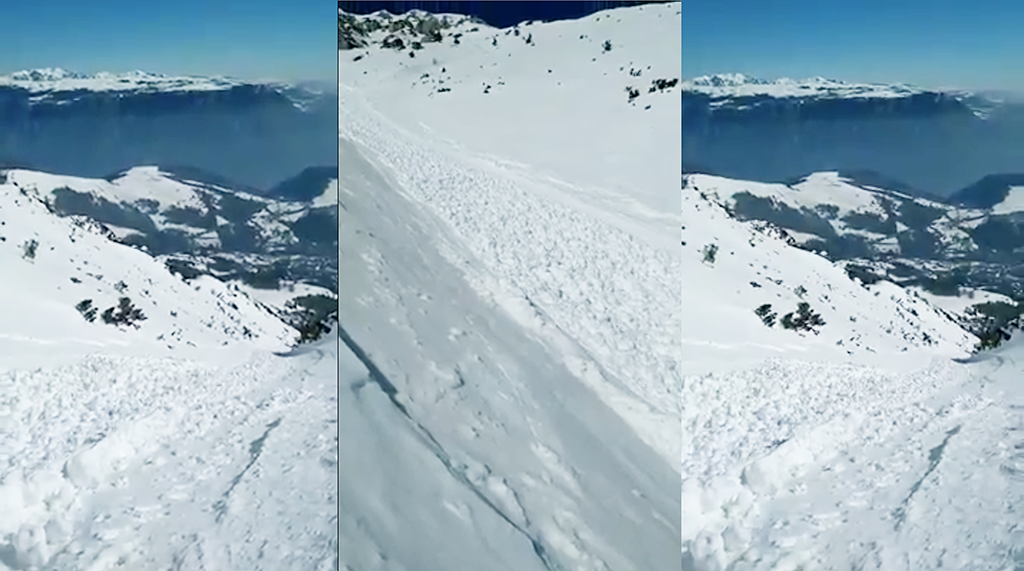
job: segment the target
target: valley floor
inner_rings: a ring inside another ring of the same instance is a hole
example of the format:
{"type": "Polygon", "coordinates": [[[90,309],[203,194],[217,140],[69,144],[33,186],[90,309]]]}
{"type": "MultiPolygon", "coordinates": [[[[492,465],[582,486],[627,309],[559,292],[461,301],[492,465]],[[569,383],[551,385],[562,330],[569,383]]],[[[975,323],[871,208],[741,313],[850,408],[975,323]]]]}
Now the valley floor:
{"type": "Polygon", "coordinates": [[[283,356],[258,351],[216,364],[168,358],[93,355],[57,368],[0,371],[0,569],[175,569],[186,570],[213,569],[335,569],[337,562],[337,337],[331,338],[283,356]]]}
{"type": "Polygon", "coordinates": [[[879,369],[848,365],[822,365],[792,360],[773,360],[755,369],[687,378],[684,391],[683,506],[684,569],[781,570],[814,569],[913,570],[942,569],[1005,570],[1024,569],[1024,388],[1020,383],[1024,346],[1017,343],[963,364],[940,359],[914,373],[891,374],[879,369]]]}

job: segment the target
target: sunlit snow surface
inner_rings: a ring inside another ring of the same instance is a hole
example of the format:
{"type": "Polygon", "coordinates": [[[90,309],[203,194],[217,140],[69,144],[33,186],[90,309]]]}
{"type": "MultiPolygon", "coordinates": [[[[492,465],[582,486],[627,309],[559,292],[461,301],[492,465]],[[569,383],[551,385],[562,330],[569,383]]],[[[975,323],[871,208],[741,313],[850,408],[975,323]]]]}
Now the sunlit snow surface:
{"type": "Polygon", "coordinates": [[[706,377],[695,382],[692,391],[705,394],[705,408],[697,414],[715,428],[690,450],[709,484],[703,488],[694,477],[683,486],[685,569],[948,569],[1009,570],[1024,568],[1024,530],[1020,513],[1024,503],[1024,393],[1020,381],[1024,348],[1017,342],[967,365],[938,361],[912,374],[895,374],[855,366],[837,367],[798,361],[776,361],[742,373],[706,377]]]}
{"type": "Polygon", "coordinates": [[[341,52],[340,322],[378,372],[340,389],[358,395],[364,415],[342,413],[342,434],[371,426],[375,453],[362,454],[364,442],[341,440],[341,569],[366,570],[530,569],[635,570],[671,569],[679,566],[678,441],[678,259],[673,247],[678,204],[671,193],[678,182],[678,91],[650,96],[651,110],[630,106],[622,87],[633,81],[629,64],[655,67],[650,78],[677,75],[678,4],[604,12],[578,21],[531,25],[519,37],[478,24],[467,25],[460,43],[425,44],[415,57],[376,48],[341,52]],[[441,92],[423,74],[451,80],[451,92],[441,92]],[[617,47],[601,58],[605,33],[617,47]]]}
{"type": "Polygon", "coordinates": [[[94,355],[62,367],[0,372],[0,569],[335,569],[337,541],[337,337],[332,337],[284,357],[264,352],[237,353],[217,363],[166,358],[94,355]]]}
{"type": "Polygon", "coordinates": [[[1024,569],[1024,464],[1024,395],[1019,380],[1024,348],[1019,342],[974,361],[959,363],[975,341],[920,296],[885,282],[866,287],[853,281],[827,259],[788,245],[780,232],[759,224],[737,222],[708,192],[725,185],[750,183],[697,177],[683,188],[683,265],[688,278],[683,285],[683,443],[681,448],[683,569],[694,570],[757,570],[1024,569]],[[818,335],[766,327],[752,311],[764,302],[787,312],[805,298],[827,321],[818,335]],[[709,242],[719,246],[714,262],[705,261],[702,251],[709,242]]]}

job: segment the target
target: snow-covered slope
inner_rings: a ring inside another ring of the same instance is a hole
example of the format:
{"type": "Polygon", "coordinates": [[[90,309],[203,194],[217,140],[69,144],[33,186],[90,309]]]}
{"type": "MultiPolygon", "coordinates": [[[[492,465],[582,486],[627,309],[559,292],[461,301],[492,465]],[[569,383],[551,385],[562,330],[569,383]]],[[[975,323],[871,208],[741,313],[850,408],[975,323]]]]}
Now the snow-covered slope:
{"type": "MultiPolygon", "coordinates": [[[[715,197],[724,179],[687,174],[683,184],[683,351],[684,373],[708,372],[728,362],[730,366],[756,363],[766,358],[803,355],[817,359],[864,360],[885,354],[900,353],[964,356],[977,340],[923,300],[886,281],[867,287],[850,280],[843,268],[818,255],[798,249],[775,229],[760,223],[738,222],[715,197]],[[795,310],[803,300],[826,321],[818,334],[800,333],[783,329],[779,323],[767,328],[755,313],[755,309],[767,303],[778,317],[795,310]],[[708,247],[717,248],[712,262],[706,254],[708,247]]],[[[847,205],[851,208],[871,207],[854,201],[847,205]]]]}
{"type": "Polygon", "coordinates": [[[687,184],[720,199],[741,218],[770,221],[791,230],[800,243],[817,242],[839,257],[868,256],[875,254],[890,253],[912,257],[951,257],[978,250],[972,231],[987,220],[987,213],[981,209],[963,208],[893,190],[861,183],[838,172],[819,172],[807,176],[792,184],[765,183],[698,174],[686,175],[687,184]]]}
{"type": "Polygon", "coordinates": [[[566,209],[545,202],[493,175],[465,170],[456,159],[382,131],[380,160],[369,150],[341,140],[341,337],[357,360],[342,361],[341,466],[358,466],[358,477],[341,470],[341,568],[367,570],[415,569],[425,571],[459,569],[520,571],[562,569],[641,571],[675,568],[679,562],[678,473],[673,469],[678,448],[677,379],[656,376],[673,372],[650,360],[679,350],[664,333],[654,334],[656,300],[643,296],[661,275],[649,249],[566,209]],[[616,325],[624,312],[649,312],[643,328],[617,330],[621,361],[610,358],[602,336],[612,332],[594,326],[592,339],[567,326],[566,311],[587,327],[595,322],[583,299],[602,307],[601,315],[616,325]],[[454,228],[449,214],[417,199],[426,191],[441,192],[405,162],[384,163],[401,156],[437,175],[437,183],[452,190],[447,205],[464,213],[454,228]],[[549,265],[534,270],[545,279],[530,283],[521,275],[531,261],[541,259],[540,245],[549,247],[549,265]],[[615,308],[610,297],[593,291],[595,274],[609,276],[606,285],[619,293],[616,302],[638,305],[615,308]],[[492,231],[490,242],[508,244],[504,251],[479,254],[484,229],[492,231]],[[650,273],[638,276],[629,258],[646,257],[650,273]],[[494,260],[507,257],[513,264],[495,271],[494,260]]]}
{"type": "Polygon", "coordinates": [[[102,226],[81,217],[62,218],[51,212],[45,203],[18,186],[0,183],[0,267],[4,268],[0,289],[0,335],[4,348],[1,369],[23,361],[31,363],[41,350],[54,351],[54,357],[67,360],[81,354],[103,351],[161,354],[169,350],[187,353],[240,343],[281,350],[295,340],[296,333],[244,294],[213,278],[201,278],[188,284],[146,253],[112,241],[102,226]],[[104,324],[101,315],[106,308],[116,306],[120,297],[126,297],[147,316],[136,328],[104,324]],[[97,316],[89,323],[75,307],[88,299],[97,316]]]}
{"type": "MultiPolygon", "coordinates": [[[[1024,501],[1020,433],[1019,344],[969,366],[952,362],[951,357],[966,357],[975,340],[923,296],[883,281],[867,288],[848,278],[841,267],[792,245],[786,233],[760,222],[738,222],[716,198],[703,192],[701,179],[683,188],[683,328],[683,443],[681,448],[683,568],[698,571],[804,569],[1015,569],[1024,561],[1024,542],[1017,515],[1024,501]],[[818,335],[765,326],[753,310],[768,302],[781,314],[803,299],[825,318],[818,335]],[[718,245],[712,257],[705,254],[707,244],[718,245]]],[[[982,294],[978,301],[1006,299],[982,294]]]]}
{"type": "Polygon", "coordinates": [[[676,187],[681,144],[679,136],[680,2],[672,2],[599,12],[579,20],[522,24],[512,29],[496,29],[460,16],[437,16],[438,24],[421,24],[423,13],[403,17],[409,23],[400,25],[398,17],[381,14],[357,17],[353,29],[365,30],[366,46],[341,52],[338,72],[343,91],[354,90],[403,131],[435,142],[460,155],[545,186],[553,199],[599,217],[669,252],[674,249],[678,202],[668,189],[676,187]],[[403,38],[404,49],[385,48],[381,44],[392,35],[403,38]],[[441,41],[431,42],[418,28],[436,29],[441,41]],[[409,47],[414,40],[420,40],[422,49],[409,47]],[[632,100],[627,88],[637,90],[632,100]]]}
{"type": "MultiPolygon", "coordinates": [[[[171,357],[111,355],[108,346],[95,346],[100,353],[55,367],[54,356],[76,348],[62,337],[71,324],[53,322],[48,337],[54,345],[25,347],[0,336],[0,347],[34,358],[34,364],[25,370],[0,370],[0,570],[199,569],[248,569],[301,570],[337,568],[338,526],[338,335],[283,356],[230,351],[211,361],[185,361],[177,350],[171,357]]],[[[97,342],[105,341],[103,325],[87,332],[97,342]]],[[[9,308],[0,306],[6,327],[9,308]]],[[[195,297],[182,292],[181,301],[190,302],[195,297]]],[[[67,254],[61,247],[50,256],[67,254]]]]}

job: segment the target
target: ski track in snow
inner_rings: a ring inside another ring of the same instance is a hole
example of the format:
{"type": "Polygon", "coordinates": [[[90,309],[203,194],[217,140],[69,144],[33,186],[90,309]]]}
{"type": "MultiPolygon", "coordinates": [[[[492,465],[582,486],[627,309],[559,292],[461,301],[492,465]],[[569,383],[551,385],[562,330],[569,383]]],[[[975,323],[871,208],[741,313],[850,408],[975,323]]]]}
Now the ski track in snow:
{"type": "MultiPolygon", "coordinates": [[[[556,327],[578,343],[609,374],[598,376],[625,393],[622,398],[607,397],[609,404],[629,421],[645,441],[667,458],[676,458],[676,440],[670,436],[678,433],[680,311],[679,302],[680,260],[616,228],[543,197],[548,190],[543,182],[511,175],[503,169],[452,155],[441,146],[431,146],[386,120],[354,92],[341,87],[341,133],[367,147],[396,173],[401,187],[413,199],[424,204],[447,223],[499,282],[488,289],[510,289],[545,314],[556,327]]],[[[593,385],[595,376],[578,365],[578,374],[593,385]]],[[[523,312],[515,306],[507,308],[516,315],[523,312]]]]}
{"type": "Polygon", "coordinates": [[[0,569],[336,569],[337,404],[335,338],[301,354],[283,358],[260,352],[240,364],[218,365],[166,358],[93,356],[57,369],[0,371],[0,569]]]}

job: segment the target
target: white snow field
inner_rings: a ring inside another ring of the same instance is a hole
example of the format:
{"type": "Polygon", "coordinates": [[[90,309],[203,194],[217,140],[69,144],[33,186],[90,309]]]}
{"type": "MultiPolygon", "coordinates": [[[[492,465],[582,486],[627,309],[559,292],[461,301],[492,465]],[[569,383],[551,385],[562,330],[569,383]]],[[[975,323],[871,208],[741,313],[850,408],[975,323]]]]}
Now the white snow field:
{"type": "Polygon", "coordinates": [[[683,568],[695,570],[759,570],[1024,569],[1024,410],[1018,361],[1024,364],[1024,345],[1016,341],[1001,350],[964,361],[975,340],[926,301],[887,282],[862,287],[823,257],[791,247],[782,232],[764,225],[736,222],[713,196],[691,182],[683,187],[684,273],[682,503],[683,568]],[[789,312],[803,298],[826,320],[818,335],[765,326],[752,310],[765,302],[789,312]],[[714,262],[704,262],[705,244],[718,244],[714,262]]]}
{"type": "Polygon", "coordinates": [[[632,107],[622,87],[678,74],[679,4],[606,11],[578,21],[523,25],[519,37],[474,22],[444,31],[444,42],[424,45],[414,58],[375,46],[340,53],[340,322],[368,376],[342,388],[341,568],[356,570],[649,570],[679,567],[678,451],[679,447],[679,260],[672,243],[678,216],[672,189],[678,182],[678,92],[646,94],[632,107]],[[378,453],[369,458],[344,433],[373,432],[378,453]],[[444,80],[447,92],[418,81],[425,73],[444,80]],[[359,414],[345,415],[347,392],[356,396],[359,414]],[[642,80],[629,76],[630,64],[644,69],[642,80]],[[601,53],[606,36],[614,49],[601,53]],[[456,46],[449,34],[464,33],[456,46]]]}
{"type": "Polygon", "coordinates": [[[40,199],[11,184],[0,184],[0,479],[0,570],[205,569],[334,569],[337,563],[337,338],[289,352],[298,334],[237,288],[207,277],[187,283],[141,251],[113,242],[98,224],[52,215],[40,199]],[[100,312],[128,296],[147,318],[134,327],[87,321],[74,305],[88,298],[100,312]]]}

